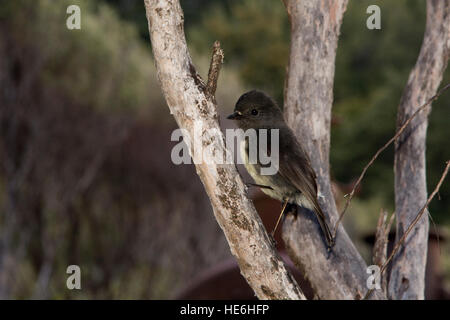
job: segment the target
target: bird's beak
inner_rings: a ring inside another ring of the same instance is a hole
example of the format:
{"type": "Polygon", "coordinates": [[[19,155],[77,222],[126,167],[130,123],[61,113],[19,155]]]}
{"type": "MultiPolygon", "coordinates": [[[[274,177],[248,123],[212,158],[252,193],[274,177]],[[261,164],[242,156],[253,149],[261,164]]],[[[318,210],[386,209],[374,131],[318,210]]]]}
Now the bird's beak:
{"type": "Polygon", "coordinates": [[[231,115],[230,114],[227,118],[227,119],[236,120],[241,118],[242,117],[242,113],[238,111],[233,112],[231,115]]]}

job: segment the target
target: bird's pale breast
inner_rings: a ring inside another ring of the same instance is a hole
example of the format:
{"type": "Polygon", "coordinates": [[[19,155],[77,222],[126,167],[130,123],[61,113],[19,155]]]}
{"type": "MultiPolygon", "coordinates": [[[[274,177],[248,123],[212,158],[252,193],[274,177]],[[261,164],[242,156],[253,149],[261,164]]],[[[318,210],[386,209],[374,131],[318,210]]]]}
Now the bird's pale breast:
{"type": "Polygon", "coordinates": [[[265,188],[261,188],[262,191],[269,196],[278,200],[282,201],[287,198],[292,200],[292,202],[296,202],[295,198],[299,195],[297,190],[287,182],[278,173],[273,175],[262,175],[260,171],[261,167],[257,164],[253,164],[249,163],[248,154],[248,140],[243,139],[240,146],[240,150],[244,164],[248,172],[254,180],[256,184],[271,187],[272,189],[265,188]]]}

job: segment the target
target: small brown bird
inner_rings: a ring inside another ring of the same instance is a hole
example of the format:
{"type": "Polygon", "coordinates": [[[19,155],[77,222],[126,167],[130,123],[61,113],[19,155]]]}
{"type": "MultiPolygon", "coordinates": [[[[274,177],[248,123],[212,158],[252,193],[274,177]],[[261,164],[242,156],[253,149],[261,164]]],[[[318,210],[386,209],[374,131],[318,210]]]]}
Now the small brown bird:
{"type": "Polygon", "coordinates": [[[291,130],[285,122],[282,111],[272,99],[263,92],[254,90],[244,94],[238,99],[233,113],[228,118],[236,121],[237,125],[244,130],[253,129],[257,132],[262,129],[267,129],[267,150],[271,150],[270,131],[278,128],[279,140],[279,169],[274,175],[265,175],[261,174],[262,165],[259,161],[259,156],[256,163],[249,163],[249,141],[248,137],[242,140],[241,147],[241,153],[246,169],[263,192],[273,198],[283,202],[283,208],[272,235],[276,228],[288,205],[296,205],[314,211],[324,235],[329,249],[335,244],[324,214],[317,201],[317,192],[316,175],[310,164],[310,160],[291,130]]]}

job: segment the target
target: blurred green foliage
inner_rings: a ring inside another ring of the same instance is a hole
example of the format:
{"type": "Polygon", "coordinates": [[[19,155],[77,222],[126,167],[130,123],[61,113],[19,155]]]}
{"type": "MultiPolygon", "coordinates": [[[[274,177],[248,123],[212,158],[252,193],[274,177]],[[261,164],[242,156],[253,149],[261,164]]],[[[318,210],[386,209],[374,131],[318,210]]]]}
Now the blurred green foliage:
{"type": "Polygon", "coordinates": [[[248,85],[269,91],[276,99],[281,99],[284,85],[285,70],[287,63],[289,47],[289,24],[286,12],[280,1],[264,0],[250,0],[239,2],[229,2],[229,10],[220,3],[214,5],[208,10],[203,12],[200,22],[188,28],[187,36],[188,44],[198,50],[203,50],[208,47],[216,40],[220,40],[225,54],[225,62],[238,70],[241,77],[248,85]]]}
{"type": "Polygon", "coordinates": [[[33,47],[38,47],[37,56],[31,58],[42,64],[42,71],[39,75],[48,86],[63,93],[74,103],[85,105],[98,110],[115,110],[120,109],[132,112],[144,105],[162,105],[163,101],[154,73],[154,63],[149,57],[149,49],[137,36],[136,26],[129,23],[122,23],[114,9],[100,2],[80,0],[72,1],[60,1],[40,0],[31,5],[26,1],[19,0],[3,4],[0,8],[0,15],[10,23],[11,37],[21,42],[24,50],[32,51],[33,47]],[[72,4],[79,5],[82,9],[82,29],[70,31],[66,28],[66,8],[72,4]]]}
{"type": "MultiPolygon", "coordinates": [[[[396,114],[399,101],[410,72],[415,63],[419,53],[425,27],[425,1],[421,0],[412,1],[403,0],[399,1],[351,1],[344,18],[336,61],[335,103],[333,112],[339,124],[332,128],[332,140],[331,155],[332,171],[338,181],[349,181],[360,173],[363,167],[378,148],[382,146],[395,132],[396,114]],[[363,27],[367,17],[365,10],[371,4],[379,4],[382,14],[382,30],[369,30],[363,27]]],[[[433,188],[441,174],[446,160],[450,158],[450,150],[447,145],[449,130],[441,119],[450,119],[450,111],[448,107],[450,100],[450,95],[443,95],[434,105],[430,117],[427,147],[427,173],[429,189],[433,188]]],[[[380,157],[370,169],[363,183],[362,199],[382,197],[382,206],[393,211],[393,147],[391,146],[380,157]]],[[[448,182],[441,190],[442,200],[435,199],[430,207],[430,211],[437,222],[449,223],[450,199],[450,186],[448,182]]],[[[450,80],[450,73],[448,69],[442,83],[446,85],[450,80]]]]}
{"type": "MultiPolygon", "coordinates": [[[[136,26],[141,37],[147,42],[149,38],[148,29],[148,23],[145,14],[144,5],[143,1],[137,0],[102,0],[116,9],[121,18],[133,23],[136,26]]],[[[185,19],[185,27],[189,27],[196,24],[204,11],[210,7],[218,3],[221,3],[223,9],[227,10],[231,2],[236,0],[226,0],[228,1],[220,0],[181,0],[185,19]]]]}

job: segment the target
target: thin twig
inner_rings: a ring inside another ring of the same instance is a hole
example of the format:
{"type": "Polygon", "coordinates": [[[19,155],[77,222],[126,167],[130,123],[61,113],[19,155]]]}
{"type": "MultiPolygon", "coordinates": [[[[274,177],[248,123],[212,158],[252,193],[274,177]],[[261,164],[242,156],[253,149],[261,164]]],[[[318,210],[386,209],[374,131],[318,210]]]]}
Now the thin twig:
{"type": "Polygon", "coordinates": [[[355,191],[360,184],[368,169],[373,163],[377,158],[381,152],[382,152],[402,134],[405,129],[414,118],[423,110],[430,104],[435,100],[445,91],[450,88],[450,84],[447,84],[431,98],[412,114],[404,123],[392,138],[383,146],[379,149],[364,168],[361,174],[354,185],[352,191],[346,195],[347,199],[344,208],[339,216],[339,218],[335,225],[333,235],[335,239],[337,230],[347,209],[348,209],[350,203],[355,193],[355,191]]]}
{"type": "Polygon", "coordinates": [[[223,62],[224,56],[223,51],[220,46],[220,42],[216,40],[213,46],[213,51],[209,70],[208,74],[208,78],[206,88],[207,93],[210,97],[214,97],[216,91],[219,74],[223,62]]]}
{"type": "MultiPolygon", "coordinates": [[[[386,261],[383,265],[380,270],[380,277],[386,269],[388,265],[404,243],[406,238],[420,219],[430,203],[436,194],[439,190],[444,180],[448,173],[450,166],[450,160],[448,160],[444,171],[439,181],[434,190],[430,195],[427,200],[425,204],[402,236],[397,243],[386,261]]],[[[367,299],[373,291],[375,289],[369,289],[364,298],[367,299]]]]}

